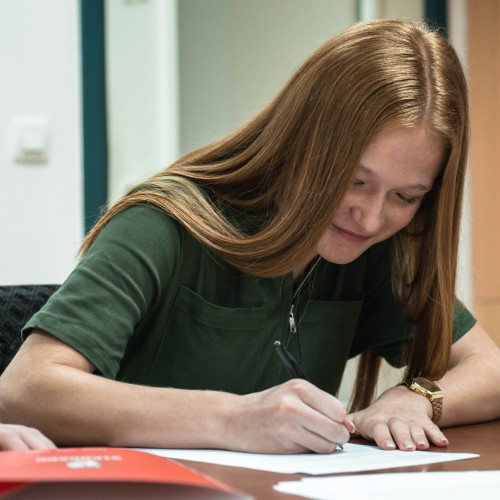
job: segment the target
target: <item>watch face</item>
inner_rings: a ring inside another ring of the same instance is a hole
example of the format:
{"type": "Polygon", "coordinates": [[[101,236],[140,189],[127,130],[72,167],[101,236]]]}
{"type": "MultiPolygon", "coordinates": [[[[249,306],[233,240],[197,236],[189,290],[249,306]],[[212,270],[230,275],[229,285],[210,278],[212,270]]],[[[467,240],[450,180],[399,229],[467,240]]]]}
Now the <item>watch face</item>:
{"type": "Polygon", "coordinates": [[[413,379],[413,382],[419,385],[426,390],[430,392],[436,392],[440,391],[440,388],[435,384],[427,379],[420,377],[413,379]]]}

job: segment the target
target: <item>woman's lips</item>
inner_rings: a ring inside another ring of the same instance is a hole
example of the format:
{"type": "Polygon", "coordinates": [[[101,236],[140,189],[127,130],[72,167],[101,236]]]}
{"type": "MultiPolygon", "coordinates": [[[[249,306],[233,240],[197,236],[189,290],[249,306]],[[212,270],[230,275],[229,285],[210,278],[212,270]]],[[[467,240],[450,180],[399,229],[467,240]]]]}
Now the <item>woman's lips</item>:
{"type": "Polygon", "coordinates": [[[364,242],[371,238],[371,236],[366,236],[355,233],[352,232],[344,229],[334,224],[332,224],[333,226],[336,230],[341,236],[349,241],[354,242],[364,242]]]}

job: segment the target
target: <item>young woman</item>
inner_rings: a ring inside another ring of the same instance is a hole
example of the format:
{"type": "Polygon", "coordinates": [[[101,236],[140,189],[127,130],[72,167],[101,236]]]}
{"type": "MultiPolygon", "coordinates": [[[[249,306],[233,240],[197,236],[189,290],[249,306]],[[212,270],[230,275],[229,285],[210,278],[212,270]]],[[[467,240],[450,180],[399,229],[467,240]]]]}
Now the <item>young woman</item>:
{"type": "Polygon", "coordinates": [[[235,134],[190,154],[138,186],[112,206],[84,241],[82,260],[63,286],[25,328],[26,342],[0,380],[0,419],[35,425],[58,444],[219,448],[272,453],[331,452],[355,431],[386,449],[425,449],[432,443],[443,447],[448,442],[439,427],[500,418],[500,354],[493,342],[454,296],[458,239],[469,130],[466,82],[456,53],[442,36],[412,22],[391,20],[360,23],[322,45],[297,71],[267,108],[235,134]],[[405,367],[407,386],[395,386],[371,403],[380,358],[405,367]],[[335,397],[347,359],[362,354],[351,413],[335,397]],[[277,340],[299,360],[309,380],[292,379],[273,349],[277,340]]]}

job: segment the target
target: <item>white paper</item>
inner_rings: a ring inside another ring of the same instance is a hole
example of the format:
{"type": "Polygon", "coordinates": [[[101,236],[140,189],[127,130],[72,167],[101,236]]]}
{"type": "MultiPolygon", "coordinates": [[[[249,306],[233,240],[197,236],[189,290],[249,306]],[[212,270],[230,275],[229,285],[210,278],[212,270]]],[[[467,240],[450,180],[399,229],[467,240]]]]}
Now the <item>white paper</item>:
{"type": "Polygon", "coordinates": [[[417,451],[383,450],[375,446],[361,445],[346,443],[343,451],[339,450],[331,454],[295,454],[291,455],[275,454],[258,454],[216,450],[182,449],[157,449],[141,448],[140,450],[165,457],[212,463],[221,465],[241,467],[273,472],[286,473],[322,474],[356,472],[437,463],[478,457],[478,454],[417,451]]]}
{"type": "Polygon", "coordinates": [[[322,478],[304,478],[299,481],[291,481],[281,482],[274,486],[275,490],[283,493],[302,496],[307,498],[319,500],[337,500],[341,498],[348,498],[352,500],[440,500],[447,499],[460,500],[483,499],[500,499],[500,471],[468,471],[466,472],[420,472],[381,474],[367,474],[347,476],[337,476],[322,478]]]}

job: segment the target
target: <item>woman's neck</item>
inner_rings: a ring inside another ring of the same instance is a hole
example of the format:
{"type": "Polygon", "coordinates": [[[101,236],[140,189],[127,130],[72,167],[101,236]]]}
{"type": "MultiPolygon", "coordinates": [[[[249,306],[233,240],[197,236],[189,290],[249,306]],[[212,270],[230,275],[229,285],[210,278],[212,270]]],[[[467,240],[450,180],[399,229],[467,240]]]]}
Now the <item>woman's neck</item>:
{"type": "Polygon", "coordinates": [[[301,277],[310,270],[314,265],[315,268],[321,258],[319,255],[316,254],[307,259],[308,260],[301,265],[293,269],[292,274],[294,280],[296,280],[301,277]]]}

